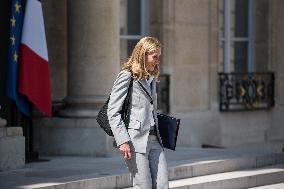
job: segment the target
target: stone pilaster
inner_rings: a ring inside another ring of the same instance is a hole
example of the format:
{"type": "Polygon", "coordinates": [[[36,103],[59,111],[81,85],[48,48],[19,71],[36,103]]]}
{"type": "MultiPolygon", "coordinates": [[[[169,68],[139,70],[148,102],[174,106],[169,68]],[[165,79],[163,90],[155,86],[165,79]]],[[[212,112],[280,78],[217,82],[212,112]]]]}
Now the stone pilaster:
{"type": "MultiPolygon", "coordinates": [[[[62,101],[62,99],[66,97],[67,93],[67,32],[67,0],[50,0],[46,1],[42,1],[44,17],[45,25],[46,36],[48,49],[49,61],[50,72],[51,84],[52,98],[53,102],[57,102],[62,101]]],[[[52,108],[58,108],[53,106],[57,105],[57,103],[54,103],[52,108]]]]}
{"type": "Polygon", "coordinates": [[[107,0],[103,1],[99,0],[88,0],[84,1],[67,1],[68,17],[68,93],[65,101],[68,107],[60,112],[60,116],[71,117],[93,117],[97,114],[96,110],[104,101],[109,92],[115,76],[119,69],[119,1],[107,0]]]}

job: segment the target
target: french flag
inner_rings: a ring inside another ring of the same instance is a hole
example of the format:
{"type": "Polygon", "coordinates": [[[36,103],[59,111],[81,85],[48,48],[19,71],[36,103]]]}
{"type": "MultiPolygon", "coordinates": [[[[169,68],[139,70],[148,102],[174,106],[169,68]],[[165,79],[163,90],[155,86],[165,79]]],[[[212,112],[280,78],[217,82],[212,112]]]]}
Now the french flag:
{"type": "Polygon", "coordinates": [[[41,3],[39,0],[27,0],[24,19],[23,24],[22,36],[21,40],[19,62],[19,83],[18,88],[19,92],[27,97],[31,103],[32,103],[42,112],[51,117],[52,113],[50,81],[50,77],[47,48],[43,15],[41,3]]]}

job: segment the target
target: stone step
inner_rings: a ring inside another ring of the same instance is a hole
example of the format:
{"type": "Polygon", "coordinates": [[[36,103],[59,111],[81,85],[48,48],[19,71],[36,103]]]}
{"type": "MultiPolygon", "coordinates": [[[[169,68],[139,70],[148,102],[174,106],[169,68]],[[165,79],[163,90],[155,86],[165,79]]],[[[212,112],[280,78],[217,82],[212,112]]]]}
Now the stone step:
{"type": "Polygon", "coordinates": [[[263,186],[256,187],[250,188],[248,189],[284,189],[284,183],[280,183],[278,184],[274,184],[263,186]]]}
{"type": "MultiPolygon", "coordinates": [[[[232,157],[234,156],[228,156],[221,158],[219,157],[215,159],[199,159],[191,161],[187,160],[171,162],[169,165],[169,179],[174,181],[172,182],[182,182],[182,179],[187,178],[195,178],[200,176],[228,172],[245,169],[255,168],[282,163],[284,163],[284,154],[269,154],[247,155],[232,157]]],[[[125,188],[131,186],[130,177],[130,173],[125,173],[123,174],[115,175],[111,175],[103,177],[94,178],[90,175],[84,178],[71,181],[67,181],[51,184],[42,185],[44,184],[34,185],[29,188],[51,189],[60,188],[76,189],[81,187],[86,188],[125,188]]]]}
{"type": "Polygon", "coordinates": [[[173,189],[204,189],[202,188],[211,189],[241,189],[266,185],[279,183],[284,182],[284,164],[279,164],[272,166],[254,169],[242,170],[230,172],[222,173],[215,174],[190,178],[176,180],[170,181],[170,188],[173,189]]]}
{"type": "Polygon", "coordinates": [[[284,153],[280,153],[278,154],[269,154],[244,156],[230,157],[219,158],[215,160],[214,159],[206,160],[201,160],[198,162],[195,161],[190,163],[179,161],[175,164],[171,164],[169,171],[169,180],[175,180],[185,178],[195,177],[200,176],[213,174],[245,169],[256,168],[267,166],[284,163],[284,153]]]}

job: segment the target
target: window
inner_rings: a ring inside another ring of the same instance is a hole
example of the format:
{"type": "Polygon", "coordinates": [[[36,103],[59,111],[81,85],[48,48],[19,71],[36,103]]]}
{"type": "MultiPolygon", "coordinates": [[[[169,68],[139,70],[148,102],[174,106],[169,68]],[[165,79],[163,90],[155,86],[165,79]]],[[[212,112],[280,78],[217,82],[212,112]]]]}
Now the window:
{"type": "Polygon", "coordinates": [[[222,39],[221,43],[223,47],[223,54],[224,72],[254,72],[254,9],[254,0],[223,0],[221,4],[222,9],[220,10],[222,20],[221,33],[222,34],[221,39],[222,39]]]}
{"type": "Polygon", "coordinates": [[[149,26],[149,4],[148,0],[120,0],[120,59],[125,62],[130,55],[136,43],[143,37],[147,35],[149,26]]]}

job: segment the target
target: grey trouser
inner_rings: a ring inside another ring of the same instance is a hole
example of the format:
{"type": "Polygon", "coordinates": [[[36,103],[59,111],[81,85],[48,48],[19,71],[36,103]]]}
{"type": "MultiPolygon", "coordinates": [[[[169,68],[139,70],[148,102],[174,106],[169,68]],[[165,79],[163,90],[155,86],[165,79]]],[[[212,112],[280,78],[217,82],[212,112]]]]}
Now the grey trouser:
{"type": "Polygon", "coordinates": [[[130,160],[126,160],[126,163],[131,175],[134,188],[139,189],[169,189],[168,178],[167,164],[165,154],[155,135],[149,135],[146,153],[132,153],[132,157],[130,160]]]}

